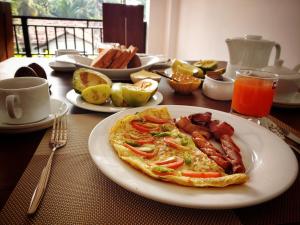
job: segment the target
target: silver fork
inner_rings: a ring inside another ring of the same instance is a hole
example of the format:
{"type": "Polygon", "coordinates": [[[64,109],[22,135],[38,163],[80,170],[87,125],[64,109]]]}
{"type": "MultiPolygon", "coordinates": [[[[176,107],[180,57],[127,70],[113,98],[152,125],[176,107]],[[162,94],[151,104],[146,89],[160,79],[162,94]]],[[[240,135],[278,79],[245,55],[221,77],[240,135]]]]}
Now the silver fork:
{"type": "Polygon", "coordinates": [[[51,138],[49,144],[52,149],[51,155],[50,156],[46,165],[42,171],[39,181],[32,196],[29,208],[27,214],[31,215],[35,213],[40,203],[45,191],[48,181],[50,173],[53,157],[56,150],[66,145],[67,141],[67,121],[66,116],[57,117],[57,115],[55,115],[52,131],[51,138]]]}

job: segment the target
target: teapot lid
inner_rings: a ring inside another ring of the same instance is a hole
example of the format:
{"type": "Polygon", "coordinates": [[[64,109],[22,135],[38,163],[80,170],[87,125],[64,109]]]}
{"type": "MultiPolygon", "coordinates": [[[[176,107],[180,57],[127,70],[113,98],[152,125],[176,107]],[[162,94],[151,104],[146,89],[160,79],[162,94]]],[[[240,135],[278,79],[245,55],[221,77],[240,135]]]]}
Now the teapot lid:
{"type": "Polygon", "coordinates": [[[248,34],[244,36],[245,39],[252,40],[262,40],[262,36],[260,35],[248,35],[248,34]]]}
{"type": "Polygon", "coordinates": [[[226,42],[234,41],[236,40],[248,42],[266,43],[268,43],[274,44],[274,42],[269,40],[263,39],[264,38],[260,35],[253,35],[248,34],[244,35],[244,37],[228,38],[227,37],[226,42]]]}
{"type": "Polygon", "coordinates": [[[265,67],[262,69],[263,71],[275,73],[279,75],[289,75],[294,74],[297,72],[295,71],[290,69],[284,66],[283,67],[283,62],[285,62],[281,59],[277,59],[279,60],[276,60],[274,65],[273,66],[269,66],[265,67]]]}

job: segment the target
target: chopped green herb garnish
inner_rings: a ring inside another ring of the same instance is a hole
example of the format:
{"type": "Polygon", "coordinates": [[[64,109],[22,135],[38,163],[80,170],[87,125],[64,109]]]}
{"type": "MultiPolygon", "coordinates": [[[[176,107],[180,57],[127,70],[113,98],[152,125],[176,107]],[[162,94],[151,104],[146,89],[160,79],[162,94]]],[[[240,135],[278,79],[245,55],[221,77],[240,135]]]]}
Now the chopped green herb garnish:
{"type": "Polygon", "coordinates": [[[182,136],[181,139],[181,145],[185,146],[189,144],[189,140],[186,136],[182,136]]]}
{"type": "Polygon", "coordinates": [[[141,145],[131,140],[127,140],[124,142],[134,147],[138,147],[141,146],[141,145]]]}
{"type": "Polygon", "coordinates": [[[155,137],[160,137],[171,136],[172,135],[171,132],[151,132],[151,135],[155,137]]]}
{"type": "Polygon", "coordinates": [[[175,170],[173,169],[172,169],[162,166],[155,166],[151,168],[153,169],[151,170],[156,171],[161,173],[165,173],[172,172],[175,170]]]}
{"type": "Polygon", "coordinates": [[[186,152],[185,151],[184,157],[184,161],[186,165],[190,165],[192,162],[192,158],[190,154],[186,152]]]}
{"type": "Polygon", "coordinates": [[[175,128],[171,125],[169,124],[165,124],[161,125],[161,130],[164,131],[171,131],[175,128]]]}

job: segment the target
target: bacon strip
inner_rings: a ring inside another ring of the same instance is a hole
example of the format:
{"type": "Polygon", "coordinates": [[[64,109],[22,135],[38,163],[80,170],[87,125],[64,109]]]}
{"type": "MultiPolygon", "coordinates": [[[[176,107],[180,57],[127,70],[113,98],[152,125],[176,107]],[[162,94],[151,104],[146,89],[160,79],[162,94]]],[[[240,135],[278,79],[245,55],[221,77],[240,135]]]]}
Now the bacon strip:
{"type": "Polygon", "coordinates": [[[213,160],[221,167],[226,171],[229,171],[231,166],[231,163],[223,156],[223,152],[213,146],[206,138],[196,131],[192,133],[193,140],[199,149],[203,152],[210,158],[213,160]]]}
{"type": "Polygon", "coordinates": [[[182,117],[176,122],[177,128],[181,129],[191,135],[192,135],[193,139],[193,140],[199,149],[207,155],[207,156],[213,160],[221,167],[226,171],[230,170],[231,169],[231,165],[229,161],[224,157],[225,153],[225,152],[214,147],[208,140],[211,136],[210,132],[205,127],[193,124],[192,123],[187,117],[182,117]]]}
{"type": "Polygon", "coordinates": [[[176,123],[177,127],[182,130],[191,135],[192,135],[194,141],[198,148],[214,161],[227,172],[237,173],[241,173],[245,172],[245,168],[243,164],[242,159],[239,148],[234,142],[231,137],[234,132],[234,128],[229,124],[225,122],[220,123],[220,121],[216,120],[211,120],[211,114],[207,113],[208,114],[194,114],[188,117],[183,117],[179,119],[176,123]],[[220,142],[222,147],[221,149],[216,148],[208,139],[213,135],[216,140],[220,142]],[[207,126],[202,125],[198,125],[202,123],[207,126]],[[193,124],[197,121],[197,125],[193,124]]]}
{"type": "Polygon", "coordinates": [[[193,114],[189,116],[188,117],[188,118],[193,124],[205,126],[209,124],[211,122],[211,118],[212,114],[211,112],[206,112],[204,113],[199,113],[193,114]]]}
{"type": "Polygon", "coordinates": [[[225,134],[231,136],[232,136],[234,132],[234,128],[229,124],[225,122],[220,123],[218,120],[214,120],[210,122],[209,127],[210,132],[212,132],[217,140],[218,139],[223,135],[225,134]]]}
{"type": "Polygon", "coordinates": [[[229,135],[225,134],[220,137],[220,140],[222,147],[226,153],[227,157],[226,157],[230,162],[232,165],[232,172],[235,173],[244,173],[245,171],[245,169],[240,152],[240,150],[229,135]]]}
{"type": "Polygon", "coordinates": [[[242,157],[241,156],[239,147],[235,144],[231,137],[232,136],[234,132],[234,128],[229,124],[225,122],[219,123],[219,121],[213,121],[209,124],[210,130],[216,138],[218,140],[221,142],[222,149],[224,150],[226,159],[232,164],[232,172],[235,173],[241,173],[245,172],[245,168],[242,161],[242,157]]]}
{"type": "Polygon", "coordinates": [[[196,131],[204,136],[205,138],[210,139],[211,135],[211,132],[210,134],[209,129],[203,126],[193,124],[187,117],[181,117],[176,123],[177,127],[182,130],[189,134],[191,134],[195,131],[196,131]]]}

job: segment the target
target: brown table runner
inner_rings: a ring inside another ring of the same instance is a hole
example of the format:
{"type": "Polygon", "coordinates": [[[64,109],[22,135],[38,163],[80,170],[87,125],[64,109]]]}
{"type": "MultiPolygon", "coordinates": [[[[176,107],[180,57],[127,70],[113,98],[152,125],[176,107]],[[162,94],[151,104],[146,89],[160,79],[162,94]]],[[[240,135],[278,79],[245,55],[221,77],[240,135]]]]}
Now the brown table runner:
{"type": "Polygon", "coordinates": [[[161,224],[240,224],[240,220],[236,215],[233,210],[201,210],[176,207],[163,204],[141,197],[122,188],[105,177],[93,162],[89,154],[87,145],[89,135],[92,129],[102,118],[98,115],[69,115],[69,139],[66,146],[58,151],[55,156],[48,186],[37,213],[32,217],[27,217],[26,213],[28,208],[32,193],[37,183],[43,168],[46,165],[50,152],[48,145],[51,129],[45,135],[32,159],[0,214],[0,224],[161,224]]]}

